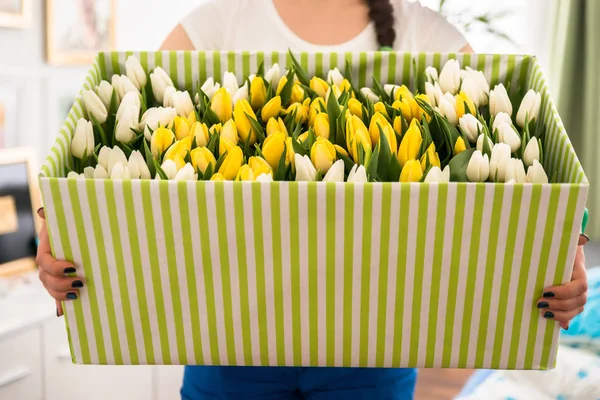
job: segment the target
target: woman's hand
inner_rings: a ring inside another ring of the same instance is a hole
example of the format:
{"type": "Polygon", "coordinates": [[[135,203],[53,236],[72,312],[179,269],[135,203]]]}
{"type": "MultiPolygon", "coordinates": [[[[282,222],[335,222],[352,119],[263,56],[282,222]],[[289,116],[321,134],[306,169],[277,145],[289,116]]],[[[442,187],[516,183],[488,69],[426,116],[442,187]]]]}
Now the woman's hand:
{"type": "Polygon", "coordinates": [[[564,329],[568,329],[570,321],[577,315],[583,312],[587,299],[587,277],[585,267],[585,258],[583,246],[588,240],[581,235],[577,250],[571,281],[563,285],[546,288],[543,295],[543,298],[538,301],[538,307],[541,311],[543,317],[549,319],[553,319],[560,322],[560,326],[564,329]]]}
{"type": "Polygon", "coordinates": [[[39,267],[39,278],[50,295],[56,300],[57,316],[61,316],[63,313],[61,301],[67,301],[77,299],[79,295],[78,288],[84,287],[82,278],[68,276],[68,274],[73,274],[77,271],[72,263],[65,261],[57,260],[52,256],[49,239],[45,222],[45,217],[44,210],[40,209],[37,214],[44,219],[39,237],[40,243],[38,248],[36,262],[39,267]]]}

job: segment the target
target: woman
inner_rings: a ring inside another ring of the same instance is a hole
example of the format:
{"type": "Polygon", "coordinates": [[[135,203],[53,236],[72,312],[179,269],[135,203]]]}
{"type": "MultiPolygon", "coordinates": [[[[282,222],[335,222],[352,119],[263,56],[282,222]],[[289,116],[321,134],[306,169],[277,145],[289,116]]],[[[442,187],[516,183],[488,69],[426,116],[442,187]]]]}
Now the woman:
{"type": "MultiPolygon", "coordinates": [[[[275,50],[286,51],[290,48],[296,51],[371,51],[381,49],[404,51],[472,52],[471,48],[463,36],[438,14],[415,3],[399,0],[209,0],[184,19],[165,40],[162,50],[275,50]]],[[[268,367],[186,367],[182,396],[187,399],[229,398],[274,399],[300,398],[321,399],[355,398],[376,399],[410,399],[413,395],[416,373],[413,369],[287,368],[268,367]]],[[[569,320],[579,313],[585,301],[586,285],[583,250],[579,247],[572,283],[546,290],[539,306],[553,313],[553,318],[566,327],[569,320]]],[[[77,298],[77,287],[84,285],[80,278],[64,277],[65,273],[74,272],[73,265],[52,258],[45,225],[41,234],[41,244],[39,252],[40,278],[52,296],[61,301],[77,298]]]]}

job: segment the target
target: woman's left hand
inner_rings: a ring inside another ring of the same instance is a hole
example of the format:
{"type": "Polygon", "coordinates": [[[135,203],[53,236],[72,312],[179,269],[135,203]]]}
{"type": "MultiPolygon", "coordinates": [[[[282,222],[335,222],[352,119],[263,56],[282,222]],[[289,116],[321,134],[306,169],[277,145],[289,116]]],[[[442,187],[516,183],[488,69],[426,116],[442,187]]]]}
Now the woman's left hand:
{"type": "Polygon", "coordinates": [[[587,299],[587,277],[585,267],[585,257],[583,249],[583,245],[588,240],[582,235],[578,244],[571,281],[560,286],[549,287],[544,290],[543,297],[538,302],[538,308],[541,309],[542,316],[547,319],[553,319],[559,322],[562,329],[568,329],[570,321],[577,315],[583,312],[587,299]]]}

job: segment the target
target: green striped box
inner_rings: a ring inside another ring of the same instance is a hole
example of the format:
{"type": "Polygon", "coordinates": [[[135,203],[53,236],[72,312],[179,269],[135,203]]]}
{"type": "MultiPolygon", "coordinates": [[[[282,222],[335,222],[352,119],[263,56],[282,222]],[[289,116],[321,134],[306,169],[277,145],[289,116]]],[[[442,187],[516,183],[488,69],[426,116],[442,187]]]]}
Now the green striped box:
{"type": "MultiPolygon", "coordinates": [[[[531,87],[543,93],[542,119],[547,127],[544,168],[557,173],[560,184],[537,185],[371,183],[367,184],[278,182],[274,183],[77,180],[65,180],[65,167],[72,164],[68,151],[76,120],[84,114],[80,98],[76,101],[42,169],[40,180],[53,252],[58,259],[72,260],[86,281],[79,300],[64,304],[73,362],[83,364],[177,364],[279,366],[442,367],[510,369],[549,369],[555,365],[559,326],[541,318],[535,304],[545,286],[568,281],[589,185],[561,122],[537,60],[529,56],[390,53],[297,54],[309,74],[325,75],[329,69],[350,61],[359,86],[371,85],[373,75],[384,83],[411,83],[413,59],[420,70],[431,64],[439,68],[449,58],[458,58],[462,64],[483,70],[492,84],[502,82],[521,95],[531,87]]],[[[255,72],[262,61],[267,69],[276,62],[283,66],[291,64],[286,53],[159,52],[155,53],[100,53],[83,86],[88,90],[115,73],[123,73],[127,55],[136,54],[148,70],[160,64],[182,88],[193,89],[198,82],[229,70],[241,78],[255,72]]]]}

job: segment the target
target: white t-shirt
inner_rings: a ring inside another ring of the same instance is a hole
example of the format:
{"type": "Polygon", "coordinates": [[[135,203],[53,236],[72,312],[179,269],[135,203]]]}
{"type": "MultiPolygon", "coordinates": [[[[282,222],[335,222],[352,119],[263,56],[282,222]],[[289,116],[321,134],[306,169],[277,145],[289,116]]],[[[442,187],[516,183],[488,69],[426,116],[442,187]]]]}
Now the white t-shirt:
{"type": "MultiPolygon", "coordinates": [[[[349,41],[335,45],[319,45],[307,42],[295,34],[286,24],[280,16],[272,0],[205,0],[205,2],[182,20],[181,24],[197,50],[286,51],[289,49],[308,52],[327,51],[343,52],[350,51],[373,51],[379,49],[374,24],[370,23],[364,31],[349,41]]],[[[394,0],[396,39],[394,47],[395,51],[418,52],[457,52],[469,44],[462,34],[442,16],[430,9],[423,7],[420,3],[403,0],[394,0]]]]}

